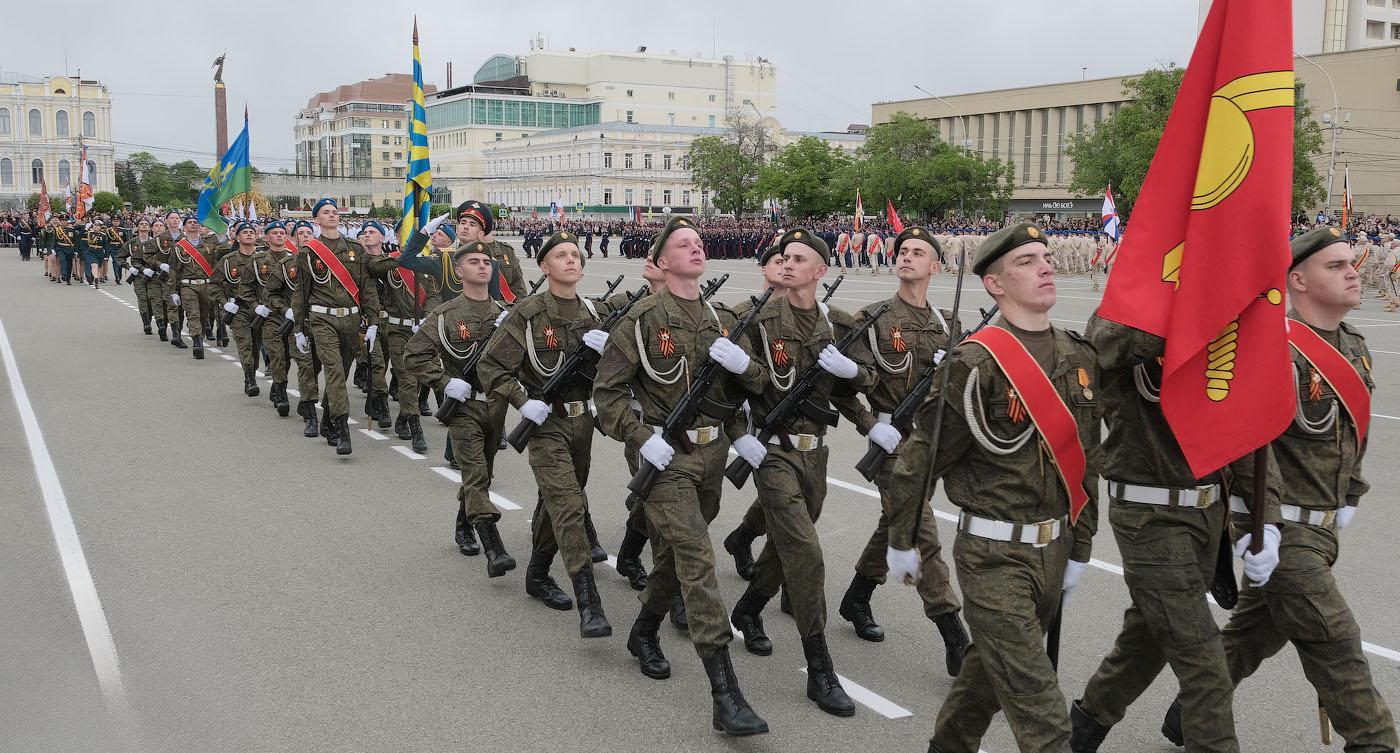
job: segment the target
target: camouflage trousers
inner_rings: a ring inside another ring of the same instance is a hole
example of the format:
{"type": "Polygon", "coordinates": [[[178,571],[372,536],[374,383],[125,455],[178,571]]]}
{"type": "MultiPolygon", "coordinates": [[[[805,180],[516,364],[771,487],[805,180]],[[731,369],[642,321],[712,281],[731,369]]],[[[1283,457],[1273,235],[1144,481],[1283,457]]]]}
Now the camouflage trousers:
{"type": "Polygon", "coordinates": [[[1240,749],[1235,734],[1232,704],[1233,690],[1221,637],[1205,596],[1213,577],[1226,506],[1218,503],[1204,509],[1129,503],[1113,499],[1108,515],[1123,561],[1124,577],[1132,601],[1115,644],[1087,685],[1079,705],[1087,714],[1106,727],[1123,719],[1127,709],[1152,683],[1165,666],[1170,665],[1181,687],[1182,723],[1187,753],[1237,753],[1240,749]]]}
{"type": "MultiPolygon", "coordinates": [[[[1237,684],[1254,673],[1263,662],[1291,642],[1295,647],[1305,673],[1349,753],[1392,751],[1400,746],[1391,712],[1376,688],[1361,643],[1359,627],[1337,586],[1332,570],[1338,555],[1338,540],[1335,530],[1285,521],[1278,567],[1264,587],[1242,589],[1238,602],[1222,632],[1231,681],[1237,684]]],[[[1248,516],[1233,516],[1236,535],[1248,532],[1248,516]]]]}
{"type": "Polygon", "coordinates": [[[1045,635],[1058,610],[1066,562],[1073,544],[1072,533],[1042,547],[1013,542],[999,542],[960,532],[954,542],[953,556],[965,602],[963,614],[973,641],[938,716],[931,745],[942,753],[978,753],[980,742],[998,710],[1003,712],[1022,753],[1059,753],[1069,750],[1070,724],[1067,705],[1045,647],[1045,635]]]}
{"type": "MultiPolygon", "coordinates": [[[[453,456],[460,469],[461,485],[458,494],[458,501],[468,520],[473,525],[480,520],[499,521],[500,513],[490,501],[489,492],[493,476],[494,460],[499,446],[505,414],[505,403],[499,400],[487,402],[469,400],[461,403],[448,429],[453,456]]],[[[413,401],[404,404],[416,409],[416,385],[413,401]]]]}
{"type": "MultiPolygon", "coordinates": [[[[349,406],[346,382],[348,370],[357,352],[358,344],[361,340],[358,316],[337,317],[327,314],[311,312],[304,328],[312,342],[312,350],[321,363],[325,378],[325,403],[330,417],[349,416],[349,406]]],[[[311,399],[303,394],[302,400],[311,399]]]]}
{"type": "Polygon", "coordinates": [[[196,285],[179,284],[177,291],[180,297],[180,308],[184,314],[187,332],[192,336],[203,336],[205,331],[213,331],[216,325],[214,298],[210,284],[196,285]]]}
{"type": "Polygon", "coordinates": [[[543,424],[537,428],[528,445],[529,462],[535,476],[538,492],[538,501],[532,520],[532,550],[551,556],[556,552],[560,553],[570,576],[591,565],[590,546],[584,526],[584,515],[589,507],[585,491],[591,463],[591,448],[595,425],[593,416],[585,410],[583,415],[571,418],[551,412],[543,424]]]}
{"type": "MultiPolygon", "coordinates": [[[[253,335],[251,323],[254,316],[252,310],[240,310],[234,317],[228,328],[237,351],[241,365],[246,369],[254,367],[260,357],[254,350],[253,335]]],[[[222,315],[222,309],[219,310],[222,315]]]]}
{"type": "Polygon", "coordinates": [[[262,344],[266,352],[267,365],[264,372],[274,384],[286,385],[290,369],[289,354],[289,347],[294,349],[294,345],[289,345],[290,336],[283,338],[278,333],[279,329],[283,322],[280,318],[269,317],[262,325],[262,344]]]}
{"type": "Polygon", "coordinates": [[[141,275],[131,283],[138,301],[138,312],[150,315],[152,320],[163,321],[166,317],[164,301],[162,299],[163,285],[159,282],[141,275]]]}
{"type": "Polygon", "coordinates": [[[646,588],[638,597],[647,611],[659,615],[668,611],[676,594],[680,593],[687,609],[690,637],[699,655],[706,658],[730,643],[732,631],[715,572],[715,558],[708,527],[718,513],[729,444],[721,439],[696,448],[690,453],[677,453],[661,475],[648,498],[633,510],[643,512],[653,552],[653,566],[646,588]]]}
{"type": "MultiPolygon", "coordinates": [[[[416,379],[404,366],[403,356],[408,342],[414,333],[411,327],[393,324],[388,324],[381,327],[381,336],[384,348],[387,352],[387,359],[385,363],[389,364],[398,377],[397,399],[400,412],[409,415],[416,411],[419,387],[416,379]]],[[[498,435],[502,427],[499,421],[495,426],[498,435]]],[[[387,383],[382,389],[387,392],[387,383]]],[[[376,389],[382,388],[376,383],[376,389]]]]}
{"type": "Polygon", "coordinates": [[[827,616],[824,581],[824,558],[815,525],[821,513],[826,493],[826,471],[829,448],[824,446],[805,452],[770,445],[761,465],[753,474],[759,500],[764,512],[768,538],[754,564],[751,588],[771,599],[785,583],[800,636],[809,637],[824,633],[827,616]]]}

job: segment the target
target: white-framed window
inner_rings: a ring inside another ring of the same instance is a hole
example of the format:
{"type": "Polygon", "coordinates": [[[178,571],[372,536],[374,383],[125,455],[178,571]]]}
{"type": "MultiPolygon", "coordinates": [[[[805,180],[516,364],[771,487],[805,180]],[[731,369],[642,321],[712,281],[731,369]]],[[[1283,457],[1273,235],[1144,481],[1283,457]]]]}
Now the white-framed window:
{"type": "Polygon", "coordinates": [[[1378,21],[1366,21],[1366,38],[1379,40],[1384,38],[1384,31],[1385,23],[1378,21]]]}
{"type": "Polygon", "coordinates": [[[389,138],[386,134],[386,136],[381,136],[381,145],[388,145],[390,142],[389,138]]]}
{"type": "Polygon", "coordinates": [[[683,190],[682,193],[682,204],[685,206],[691,206],[692,196],[692,192],[689,190],[683,190]]]}
{"type": "Polygon", "coordinates": [[[633,153],[624,153],[624,160],[623,169],[633,169],[633,153]]]}
{"type": "Polygon", "coordinates": [[[96,124],[95,113],[91,111],[85,111],[82,116],[83,137],[96,138],[96,124]]]}
{"type": "Polygon", "coordinates": [[[668,91],[668,100],[673,101],[676,99],[676,95],[674,91],[670,91],[669,93],[668,91]]]}
{"type": "Polygon", "coordinates": [[[626,110],[626,123],[634,123],[634,110],[626,110]]]}
{"type": "Polygon", "coordinates": [[[603,205],[612,205],[613,192],[611,188],[603,188],[603,205]]]}
{"type": "Polygon", "coordinates": [[[662,191],[662,204],[665,206],[670,206],[672,202],[672,191],[669,189],[667,189],[662,191]]]}
{"type": "Polygon", "coordinates": [[[39,184],[44,172],[44,166],[42,160],[38,159],[34,159],[31,163],[31,183],[36,186],[39,184]]]}
{"type": "Polygon", "coordinates": [[[41,137],[43,134],[42,115],[39,109],[31,109],[28,113],[28,124],[29,136],[34,137],[41,137]]]}
{"type": "Polygon", "coordinates": [[[0,107],[0,135],[7,135],[11,133],[10,112],[7,108],[0,107]]]}
{"type": "Polygon", "coordinates": [[[0,159],[0,185],[7,186],[13,185],[13,162],[8,158],[0,159]]]}
{"type": "Polygon", "coordinates": [[[714,128],[716,125],[716,115],[709,115],[707,124],[709,128],[714,128]]]}
{"type": "MultiPolygon", "coordinates": [[[[611,152],[603,152],[603,168],[612,168],[613,165],[612,154],[611,152]]],[[[609,201],[604,203],[610,203],[609,201]]]]}
{"type": "Polygon", "coordinates": [[[634,90],[630,89],[626,89],[626,96],[631,99],[634,95],[634,90]]]}
{"type": "Polygon", "coordinates": [[[58,137],[69,137],[69,118],[67,110],[58,110],[55,115],[55,135],[58,137]]]}
{"type": "Polygon", "coordinates": [[[648,170],[652,169],[652,155],[649,153],[645,153],[643,156],[643,168],[648,170]]]}
{"type": "Polygon", "coordinates": [[[662,165],[664,170],[668,170],[672,169],[672,155],[668,153],[663,155],[662,165]]]}
{"type": "Polygon", "coordinates": [[[717,101],[716,100],[716,95],[714,94],[709,94],[708,97],[708,101],[712,103],[717,101]]]}
{"type": "Polygon", "coordinates": [[[58,162],[58,182],[59,186],[71,185],[71,170],[70,163],[65,159],[58,162]]]}
{"type": "Polygon", "coordinates": [[[653,206],[653,198],[654,194],[652,189],[647,189],[643,191],[644,203],[645,206],[653,206]]]}
{"type": "Polygon", "coordinates": [[[633,204],[633,189],[629,188],[624,189],[624,204],[629,206],[633,204]]]}

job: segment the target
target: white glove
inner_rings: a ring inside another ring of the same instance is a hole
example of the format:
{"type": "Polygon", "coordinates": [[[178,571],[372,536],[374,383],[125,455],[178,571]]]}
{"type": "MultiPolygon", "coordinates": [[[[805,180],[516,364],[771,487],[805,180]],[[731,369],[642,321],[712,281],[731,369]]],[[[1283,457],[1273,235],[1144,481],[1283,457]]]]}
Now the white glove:
{"type": "Polygon", "coordinates": [[[179,306],[181,303],[181,299],[178,293],[171,293],[171,299],[174,305],[179,306]]]}
{"type": "Polygon", "coordinates": [[[539,400],[531,399],[526,401],[521,407],[519,411],[523,417],[541,426],[551,411],[551,406],[539,400]]]}
{"type": "Polygon", "coordinates": [[[946,349],[939,349],[934,353],[933,361],[935,365],[941,364],[941,360],[942,361],[946,354],[946,349]]]}
{"type": "Polygon", "coordinates": [[[1335,518],[1338,532],[1345,529],[1356,515],[1358,508],[1354,506],[1347,505],[1338,509],[1335,518]]]}
{"type": "Polygon", "coordinates": [[[879,446],[887,453],[893,454],[902,439],[902,433],[888,422],[880,421],[871,427],[867,435],[869,440],[879,446]]]}
{"type": "Polygon", "coordinates": [[[267,306],[259,304],[261,305],[256,306],[254,310],[257,315],[264,318],[268,318],[271,314],[271,310],[267,306]]]}
{"type": "Polygon", "coordinates": [[[310,350],[309,341],[304,333],[299,332],[295,334],[295,344],[301,354],[309,354],[310,350]]]}
{"type": "Polygon", "coordinates": [[[449,213],[445,213],[430,221],[422,228],[420,232],[427,236],[431,236],[446,219],[450,216],[450,211],[449,213]]]}
{"type": "Polygon", "coordinates": [[[367,329],[364,336],[364,340],[370,348],[373,348],[375,340],[377,336],[377,325],[370,325],[367,329]]]}
{"type": "Polygon", "coordinates": [[[151,268],[147,268],[142,271],[143,275],[149,278],[154,276],[154,270],[150,269],[151,268]]]}
{"type": "Polygon", "coordinates": [[[919,577],[919,572],[921,561],[919,553],[915,550],[898,550],[887,546],[886,560],[888,569],[888,578],[895,582],[917,581],[919,577]]]}
{"type": "Polygon", "coordinates": [[[502,310],[495,320],[494,326],[499,327],[500,325],[507,316],[509,312],[508,308],[507,310],[502,310]]]}
{"type": "Polygon", "coordinates": [[[294,322],[295,320],[295,316],[293,310],[289,307],[284,313],[284,317],[286,320],[294,322]]]}
{"type": "Polygon", "coordinates": [[[464,380],[459,378],[451,378],[443,391],[446,396],[458,401],[463,401],[467,400],[471,386],[464,380]]]}
{"type": "Polygon", "coordinates": [[[161,263],[159,266],[162,272],[166,272],[167,273],[171,271],[170,265],[167,263],[161,263]]]}
{"type": "Polygon", "coordinates": [[[1281,539],[1280,527],[1273,525],[1264,525],[1264,546],[1257,555],[1248,550],[1252,540],[1252,533],[1243,535],[1236,544],[1235,549],[1236,556],[1242,557],[1244,565],[1243,570],[1253,586],[1258,587],[1266,584],[1279,562],[1279,546],[1281,539]]]}
{"type": "Polygon", "coordinates": [[[1071,559],[1067,561],[1062,586],[1062,604],[1068,604],[1073,592],[1079,583],[1086,567],[1086,563],[1076,561],[1071,559]]]}
{"type": "Polygon", "coordinates": [[[828,344],[820,353],[818,359],[819,366],[833,376],[844,379],[854,378],[858,373],[858,367],[855,362],[840,352],[834,344],[828,344]]]}
{"type": "Polygon", "coordinates": [[[747,434],[740,437],[732,443],[736,453],[746,461],[752,468],[757,469],[766,455],[767,451],[766,446],[755,437],[747,434]]]}
{"type": "Polygon", "coordinates": [[[644,459],[659,470],[664,470],[670,463],[674,456],[674,450],[661,435],[653,435],[640,447],[640,454],[644,459]]]}
{"type": "Polygon", "coordinates": [[[726,337],[722,337],[715,340],[708,352],[710,358],[719,364],[727,371],[734,374],[744,374],[751,362],[750,356],[739,346],[726,337]]]}
{"type": "Polygon", "coordinates": [[[585,345],[590,348],[601,354],[608,340],[608,333],[599,329],[594,329],[586,332],[582,335],[582,340],[585,345]]]}
{"type": "Polygon", "coordinates": [[[414,324],[410,326],[412,331],[415,335],[419,330],[419,328],[420,328],[418,324],[414,324]]]}
{"type": "Polygon", "coordinates": [[[237,304],[232,301],[227,301],[223,306],[224,310],[231,314],[235,314],[239,311],[237,304]]]}

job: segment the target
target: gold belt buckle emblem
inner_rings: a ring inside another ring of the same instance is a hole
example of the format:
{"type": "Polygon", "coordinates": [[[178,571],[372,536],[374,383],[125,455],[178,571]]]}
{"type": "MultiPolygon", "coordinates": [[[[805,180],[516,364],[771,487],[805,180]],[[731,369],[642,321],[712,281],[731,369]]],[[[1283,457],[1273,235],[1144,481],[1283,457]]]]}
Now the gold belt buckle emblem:
{"type": "Polygon", "coordinates": [[[1201,509],[1210,507],[1215,502],[1215,494],[1216,488],[1212,485],[1199,490],[1198,493],[1197,507],[1201,509]]]}
{"type": "Polygon", "coordinates": [[[696,431],[696,435],[695,442],[702,445],[710,443],[716,438],[717,432],[717,427],[699,427],[696,431]]]}
{"type": "Polygon", "coordinates": [[[565,404],[566,413],[567,417],[572,418],[581,416],[584,411],[584,401],[573,401],[565,404]]]}
{"type": "Polygon", "coordinates": [[[1055,521],[1045,521],[1037,524],[1038,528],[1036,545],[1046,545],[1050,543],[1054,540],[1054,531],[1055,521]]]}
{"type": "Polygon", "coordinates": [[[810,451],[816,448],[817,444],[817,438],[815,435],[803,434],[799,434],[796,449],[800,451],[810,451]]]}
{"type": "Polygon", "coordinates": [[[1335,522],[1337,510],[1327,510],[1324,514],[1321,527],[1328,528],[1332,528],[1335,522]]]}

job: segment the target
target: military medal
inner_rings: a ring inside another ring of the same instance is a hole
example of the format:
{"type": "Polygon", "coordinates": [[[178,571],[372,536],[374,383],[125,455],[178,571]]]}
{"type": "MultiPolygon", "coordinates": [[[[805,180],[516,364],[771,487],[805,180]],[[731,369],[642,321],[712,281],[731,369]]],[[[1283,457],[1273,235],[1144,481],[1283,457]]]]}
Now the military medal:
{"type": "Polygon", "coordinates": [[[348,258],[351,262],[355,260],[355,254],[353,250],[348,252],[348,258]]]}
{"type": "Polygon", "coordinates": [[[237,278],[239,273],[239,269],[236,265],[230,268],[229,273],[230,278],[237,278]]]}
{"type": "Polygon", "coordinates": [[[550,349],[558,349],[558,342],[555,333],[555,328],[551,325],[546,325],[543,330],[546,347],[550,349]]]}
{"type": "Polygon", "coordinates": [[[900,326],[897,324],[891,326],[890,334],[892,345],[895,351],[901,353],[906,352],[907,348],[900,326]]]}
{"type": "Polygon", "coordinates": [[[1008,387],[1007,393],[1008,401],[1008,416],[1013,423],[1020,423],[1025,421],[1026,417],[1026,410],[1019,396],[1014,388],[1008,387]]]}
{"type": "Polygon", "coordinates": [[[260,265],[260,274],[264,276],[268,274],[269,270],[267,264],[260,265]]]}
{"type": "Polygon", "coordinates": [[[287,269],[287,273],[290,280],[294,282],[297,276],[297,267],[291,267],[287,269]]]}
{"type": "Polygon", "coordinates": [[[1322,393],[1322,379],[1320,374],[1314,369],[1310,369],[1309,400],[1315,402],[1321,399],[1322,393]]]}
{"type": "Polygon", "coordinates": [[[675,352],[675,344],[671,334],[668,328],[663,327],[657,333],[659,350],[662,356],[668,358],[673,356],[675,352]]]}
{"type": "Polygon", "coordinates": [[[784,340],[780,338],[775,338],[772,342],[772,351],[774,364],[778,366],[787,366],[789,362],[789,357],[786,349],[784,340]]]}
{"type": "Polygon", "coordinates": [[[471,339],[471,334],[468,328],[464,322],[458,321],[456,325],[457,333],[460,339],[465,341],[471,339]]]}
{"type": "Polygon", "coordinates": [[[316,272],[324,272],[326,268],[323,262],[318,258],[315,261],[316,272]]]}
{"type": "Polygon", "coordinates": [[[1078,382],[1082,389],[1082,394],[1086,400],[1093,400],[1093,391],[1089,388],[1090,380],[1087,371],[1083,368],[1078,368],[1078,382]]]}

